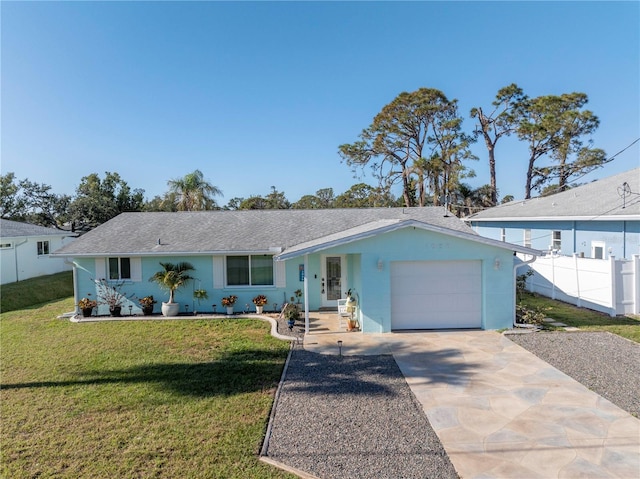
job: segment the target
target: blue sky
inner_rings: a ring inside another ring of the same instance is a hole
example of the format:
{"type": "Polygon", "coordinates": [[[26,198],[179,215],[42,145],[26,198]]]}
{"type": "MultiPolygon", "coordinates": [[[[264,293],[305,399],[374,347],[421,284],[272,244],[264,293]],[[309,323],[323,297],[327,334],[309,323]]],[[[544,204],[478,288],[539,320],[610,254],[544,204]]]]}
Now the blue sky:
{"type": "MultiPolygon", "coordinates": [[[[471,133],[475,124],[468,114],[473,106],[489,107],[499,89],[515,81],[530,97],[579,91],[589,95],[588,106],[602,121],[591,140],[611,156],[640,137],[640,2],[627,2],[69,2],[6,2],[1,2],[1,94],[2,174],[13,171],[17,177],[51,185],[56,193],[73,194],[83,175],[117,171],[131,187],[144,189],[147,199],[167,191],[167,181],[198,169],[225,194],[218,202],[225,205],[231,198],[268,194],[273,185],[291,201],[331,186],[338,195],[357,182],[337,154],[339,144],[354,142],[381,109],[401,92],[425,87],[441,89],[449,98],[458,98],[465,130],[471,133]]],[[[498,187],[501,195],[524,196],[527,146],[512,138],[497,144],[498,187]]],[[[640,149],[638,142],[604,168],[585,177],[586,181],[639,167],[640,149]]],[[[475,187],[488,183],[487,153],[482,142],[473,147],[480,160],[469,164],[478,175],[465,181],[475,187]]]]}

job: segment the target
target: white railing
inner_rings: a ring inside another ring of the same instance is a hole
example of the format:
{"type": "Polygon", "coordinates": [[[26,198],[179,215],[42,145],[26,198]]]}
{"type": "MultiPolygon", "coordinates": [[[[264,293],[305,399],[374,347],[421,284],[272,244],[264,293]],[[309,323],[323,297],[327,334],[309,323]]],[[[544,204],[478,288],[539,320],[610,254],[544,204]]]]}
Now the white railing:
{"type": "Polygon", "coordinates": [[[561,256],[554,253],[538,258],[529,266],[536,273],[527,280],[527,290],[544,296],[607,313],[611,316],[629,314],[640,314],[640,255],[634,255],[631,260],[619,260],[612,256],[608,259],[581,258],[576,253],[572,256],[561,256]]]}

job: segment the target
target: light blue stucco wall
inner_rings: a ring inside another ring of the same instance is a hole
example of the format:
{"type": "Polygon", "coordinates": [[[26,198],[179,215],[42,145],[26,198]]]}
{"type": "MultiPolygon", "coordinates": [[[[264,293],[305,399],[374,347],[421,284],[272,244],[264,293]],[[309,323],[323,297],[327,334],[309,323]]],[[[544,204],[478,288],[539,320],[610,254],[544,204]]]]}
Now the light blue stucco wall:
{"type": "MultiPolygon", "coordinates": [[[[487,329],[500,329],[512,326],[514,314],[513,251],[412,227],[408,227],[346,244],[307,256],[308,302],[311,310],[317,310],[321,305],[321,258],[325,255],[346,254],[347,282],[343,290],[352,289],[359,299],[359,318],[364,333],[391,332],[391,303],[390,264],[395,261],[433,261],[478,260],[482,266],[482,328],[487,329]],[[382,270],[378,269],[378,261],[382,261],[382,270]],[[496,258],[501,265],[495,269],[496,258]]],[[[235,306],[235,312],[253,311],[252,298],[258,294],[265,294],[269,301],[264,310],[272,310],[275,302],[278,308],[299,289],[304,290],[304,282],[300,280],[300,267],[305,261],[304,256],[285,261],[286,280],[277,286],[214,288],[214,284],[224,284],[223,279],[215,279],[212,255],[173,257],[141,257],[141,281],[127,281],[123,292],[136,296],[124,304],[123,313],[128,314],[128,304],[132,305],[134,314],[141,313],[137,298],[152,294],[158,301],[154,312],[160,312],[161,301],[168,301],[168,292],[161,290],[158,285],[147,280],[160,268],[159,262],[189,261],[195,268],[191,275],[197,279],[176,292],[175,299],[181,305],[180,312],[186,312],[185,305],[192,311],[211,312],[215,303],[217,312],[222,312],[221,297],[236,294],[239,299],[235,306]],[[206,289],[210,298],[198,305],[192,294],[194,289],[206,289]]],[[[96,275],[94,258],[76,259],[76,278],[78,299],[90,293],[95,299],[96,291],[92,280],[96,275]]],[[[105,305],[99,309],[99,314],[109,314],[105,305]]]]}
{"type": "Polygon", "coordinates": [[[391,300],[390,263],[394,261],[431,261],[480,260],[482,265],[483,298],[482,309],[482,328],[487,329],[498,329],[511,327],[514,315],[513,255],[512,251],[411,227],[391,232],[326,250],[322,254],[346,254],[349,271],[349,283],[345,289],[351,288],[357,293],[360,303],[360,316],[363,333],[391,332],[391,300]],[[500,269],[494,269],[496,258],[500,261],[500,269]],[[382,270],[378,270],[378,260],[382,260],[382,270]]]}
{"type": "Polygon", "coordinates": [[[588,257],[592,257],[592,242],[596,241],[605,243],[606,256],[613,255],[617,258],[624,258],[629,259],[635,254],[640,254],[640,221],[543,221],[529,222],[525,221],[493,222],[471,222],[473,229],[480,235],[497,240],[501,240],[501,229],[505,228],[505,241],[523,246],[525,229],[531,229],[531,248],[547,251],[552,243],[552,231],[561,231],[561,254],[568,255],[575,253],[588,257]]]}

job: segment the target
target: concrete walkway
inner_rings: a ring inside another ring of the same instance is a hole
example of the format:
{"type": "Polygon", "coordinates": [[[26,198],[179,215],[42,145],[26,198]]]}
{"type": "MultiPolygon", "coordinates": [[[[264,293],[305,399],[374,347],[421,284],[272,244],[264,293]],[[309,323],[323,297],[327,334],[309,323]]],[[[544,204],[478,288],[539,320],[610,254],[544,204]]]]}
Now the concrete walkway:
{"type": "Polygon", "coordinates": [[[640,421],[498,333],[489,331],[446,332],[370,334],[354,333],[319,333],[305,335],[304,349],[324,354],[364,355],[373,354],[392,354],[432,425],[457,471],[463,479],[516,478],[640,478],[640,421]]]}

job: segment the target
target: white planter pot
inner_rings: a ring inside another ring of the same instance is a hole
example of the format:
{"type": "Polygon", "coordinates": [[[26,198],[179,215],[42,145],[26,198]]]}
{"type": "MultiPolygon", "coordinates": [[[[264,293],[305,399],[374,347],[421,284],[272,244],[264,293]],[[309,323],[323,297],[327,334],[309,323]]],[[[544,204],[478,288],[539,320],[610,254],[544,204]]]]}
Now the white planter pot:
{"type": "Polygon", "coordinates": [[[234,307],[232,306],[227,306],[226,309],[226,314],[229,315],[233,315],[234,313],[234,307]]]}
{"type": "Polygon", "coordinates": [[[170,303],[162,302],[162,306],[161,308],[163,316],[177,316],[179,312],[179,307],[180,307],[179,303],[170,303]]]}
{"type": "Polygon", "coordinates": [[[263,312],[263,306],[257,306],[256,304],[256,313],[258,314],[262,314],[263,312]]]}

